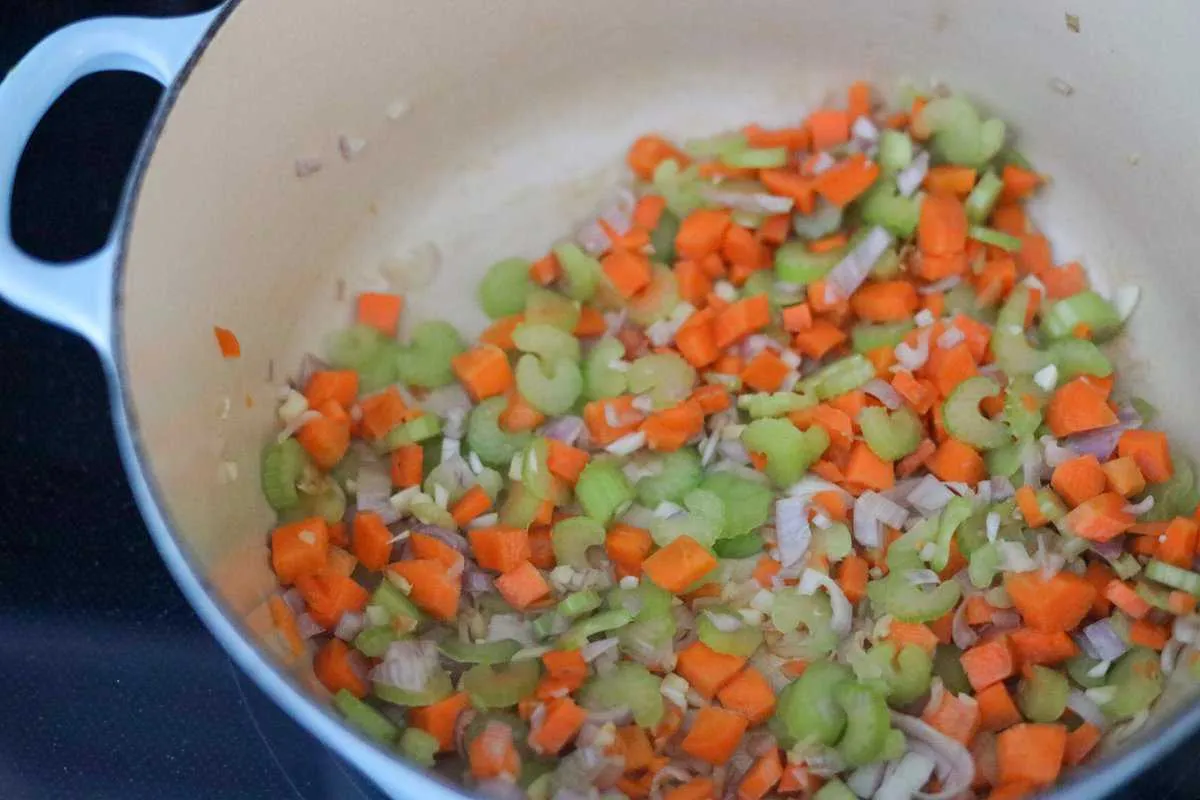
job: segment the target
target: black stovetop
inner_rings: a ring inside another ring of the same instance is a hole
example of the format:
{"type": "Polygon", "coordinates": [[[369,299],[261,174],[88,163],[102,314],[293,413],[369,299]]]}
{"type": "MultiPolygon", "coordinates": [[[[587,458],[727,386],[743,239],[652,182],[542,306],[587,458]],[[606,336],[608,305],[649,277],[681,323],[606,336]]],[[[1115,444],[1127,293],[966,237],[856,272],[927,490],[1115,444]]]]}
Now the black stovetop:
{"type": "MultiPolygon", "coordinates": [[[[0,692],[0,796],[7,800],[211,798],[377,798],[377,792],[278,709],[233,666],[195,616],[158,559],[125,482],[109,420],[107,391],[97,360],[84,341],[25,317],[0,303],[0,604],[0,692]]],[[[34,137],[17,181],[13,230],[21,246],[46,259],[63,260],[87,254],[104,240],[128,165],[160,91],[151,80],[125,73],[84,78],[51,112],[34,137]]],[[[0,0],[0,76],[43,36],[75,19],[109,13],[166,15],[195,12],[216,6],[215,0],[0,0]]],[[[1198,736],[1128,789],[1124,796],[1185,800],[1199,794],[1198,736]]]]}

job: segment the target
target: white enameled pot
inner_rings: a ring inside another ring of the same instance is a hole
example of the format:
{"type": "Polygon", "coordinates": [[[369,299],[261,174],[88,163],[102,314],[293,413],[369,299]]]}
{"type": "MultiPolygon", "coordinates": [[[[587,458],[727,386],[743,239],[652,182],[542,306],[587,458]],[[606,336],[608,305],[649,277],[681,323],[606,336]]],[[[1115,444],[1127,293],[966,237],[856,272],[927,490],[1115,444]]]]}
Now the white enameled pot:
{"type": "MultiPolygon", "coordinates": [[[[398,760],[340,723],[302,665],[285,663],[262,641],[255,611],[273,587],[265,544],[271,517],[256,480],[261,446],[271,432],[276,388],[328,331],[344,324],[354,292],[384,286],[380,266],[433,243],[442,257],[433,284],[409,298],[407,319],[448,318],[470,335],[483,327],[472,290],[488,263],[505,254],[536,255],[584,219],[621,175],[623,150],[641,132],[700,136],[741,124],[795,122],[830,93],[861,77],[885,88],[937,80],[967,92],[1009,121],[1027,155],[1055,180],[1038,212],[1062,260],[1080,258],[1103,288],[1132,282],[1144,287],[1124,358],[1125,375],[1159,408],[1175,443],[1200,454],[1200,427],[1193,424],[1200,374],[1191,361],[1198,325],[1200,228],[1194,219],[1200,170],[1199,16],[1190,2],[1091,0],[1071,8],[1041,0],[911,0],[889,4],[864,0],[579,0],[243,0],[206,15],[172,20],[104,19],[65,28],[38,46],[0,83],[0,293],[10,302],[88,338],[107,367],[123,457],[143,514],[163,557],[199,614],[238,663],[298,720],[396,797],[455,797],[449,785],[398,760]],[[98,253],[66,268],[48,269],[14,247],[9,230],[10,188],[22,148],[44,110],[75,78],[104,69],[137,69],[169,85],[134,168],[110,242],[98,253]],[[244,352],[238,360],[222,360],[213,339],[214,324],[236,331],[244,352]]],[[[1113,789],[1200,725],[1200,708],[1181,701],[1126,744],[1058,789],[1063,797],[1093,797],[1113,789]]]]}

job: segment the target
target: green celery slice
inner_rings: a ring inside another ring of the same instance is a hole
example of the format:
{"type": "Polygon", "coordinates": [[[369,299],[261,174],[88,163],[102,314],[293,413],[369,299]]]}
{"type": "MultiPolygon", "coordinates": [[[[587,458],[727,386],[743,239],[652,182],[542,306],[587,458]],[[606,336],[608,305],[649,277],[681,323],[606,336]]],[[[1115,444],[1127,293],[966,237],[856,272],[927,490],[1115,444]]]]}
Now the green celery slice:
{"type": "Polygon", "coordinates": [[[982,400],[1000,395],[1001,389],[994,379],[983,376],[975,376],[965,380],[954,389],[943,405],[943,419],[947,432],[955,438],[979,449],[994,449],[1008,443],[1011,437],[1005,425],[1001,422],[989,419],[982,414],[979,407],[982,400]]]}
{"type": "Polygon", "coordinates": [[[507,258],[493,264],[488,270],[479,287],[479,300],[484,313],[494,320],[519,313],[524,310],[527,297],[535,285],[528,274],[532,264],[528,260],[520,258],[507,258]]]}

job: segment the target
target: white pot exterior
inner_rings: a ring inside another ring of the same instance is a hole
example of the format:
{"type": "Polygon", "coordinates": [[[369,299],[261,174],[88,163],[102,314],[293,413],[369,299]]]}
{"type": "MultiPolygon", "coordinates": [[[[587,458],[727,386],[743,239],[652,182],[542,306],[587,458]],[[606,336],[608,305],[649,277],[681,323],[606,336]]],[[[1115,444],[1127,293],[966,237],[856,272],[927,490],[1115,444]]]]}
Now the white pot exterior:
{"type": "MultiPolygon", "coordinates": [[[[248,651],[197,588],[209,588],[237,626],[273,588],[265,541],[272,519],[256,479],[261,448],[272,432],[275,392],[306,351],[321,351],[325,334],[348,323],[355,293],[383,287],[381,263],[432,241],[443,261],[432,287],[409,296],[405,319],[449,318],[471,336],[483,328],[473,289],[489,263],[508,254],[535,257],[584,219],[621,176],[624,150],[643,131],[693,137],[757,121],[791,123],[857,78],[891,91],[906,78],[921,86],[933,78],[968,93],[1010,122],[1023,153],[1055,180],[1034,215],[1052,237],[1058,261],[1080,259],[1102,288],[1137,282],[1145,290],[1125,348],[1124,377],[1161,410],[1173,442],[1200,454],[1192,399],[1200,395],[1200,374],[1189,366],[1200,287],[1200,226],[1192,220],[1200,165],[1200,103],[1196,99],[1200,14],[1181,0],[1163,0],[1153,10],[1118,0],[1079,3],[1080,31],[1069,31],[1062,6],[1040,0],[917,0],[886,4],[864,0],[654,0],[563,3],[550,0],[408,0],[245,0],[231,12],[184,82],[131,197],[113,353],[136,432],[126,455],[139,458],[151,487],[140,498],[170,563],[219,636],[283,704],[396,796],[428,796],[429,785],[309,706],[294,688],[313,685],[310,675],[292,679],[271,653],[248,651]],[[244,350],[240,360],[222,360],[212,337],[213,324],[235,330],[244,350]],[[351,161],[338,152],[343,135],[366,143],[351,161]],[[298,178],[297,159],[322,163],[319,172],[298,178]],[[237,480],[222,480],[226,462],[237,463],[237,480]]],[[[1127,758],[1110,783],[1138,764],[1127,758]]]]}

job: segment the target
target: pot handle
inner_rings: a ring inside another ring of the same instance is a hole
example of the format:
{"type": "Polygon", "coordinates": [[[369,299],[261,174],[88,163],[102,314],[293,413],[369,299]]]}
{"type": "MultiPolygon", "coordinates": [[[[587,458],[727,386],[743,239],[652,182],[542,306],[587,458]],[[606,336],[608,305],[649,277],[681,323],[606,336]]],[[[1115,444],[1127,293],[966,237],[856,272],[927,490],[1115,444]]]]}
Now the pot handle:
{"type": "MultiPolygon", "coordinates": [[[[35,46],[0,82],[0,214],[0,296],[15,307],[84,336],[102,353],[108,351],[113,303],[112,286],[119,244],[111,234],[103,247],[94,254],[63,265],[48,264],[23,252],[13,241],[11,231],[12,192],[17,168],[29,137],[53,102],[78,79],[100,71],[123,70],[139,72],[169,86],[181,71],[222,7],[187,17],[157,19],[128,17],[100,18],[77,23],[57,31],[35,46]]],[[[113,230],[120,229],[120,211],[113,230]]]]}

